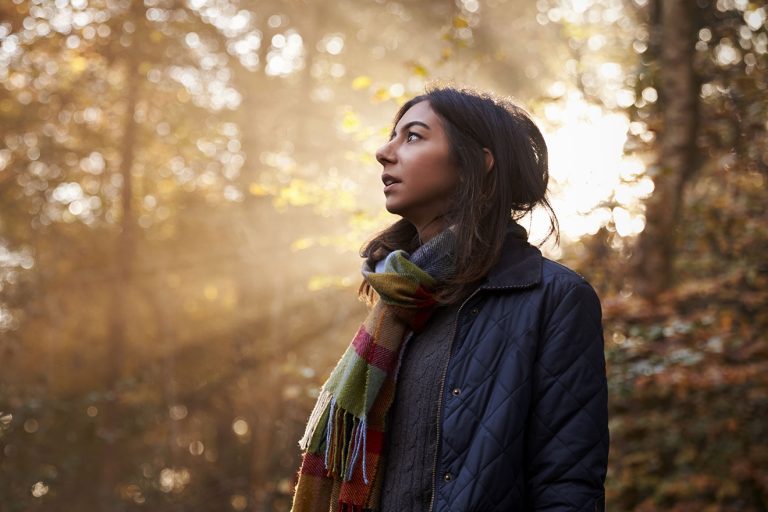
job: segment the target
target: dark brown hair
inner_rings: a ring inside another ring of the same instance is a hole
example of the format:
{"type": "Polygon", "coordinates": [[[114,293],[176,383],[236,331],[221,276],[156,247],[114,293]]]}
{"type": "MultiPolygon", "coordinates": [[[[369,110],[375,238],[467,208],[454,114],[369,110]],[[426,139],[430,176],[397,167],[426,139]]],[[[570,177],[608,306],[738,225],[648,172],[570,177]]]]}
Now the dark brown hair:
{"type": "MultiPolygon", "coordinates": [[[[554,235],[559,240],[557,219],[546,196],[549,175],[547,147],[541,132],[526,112],[508,99],[466,89],[439,86],[407,101],[397,113],[393,125],[415,104],[426,100],[440,119],[449,139],[453,158],[462,174],[449,211],[446,215],[446,226],[456,224],[455,275],[437,290],[437,299],[442,303],[460,302],[476,284],[484,278],[498,259],[509,223],[518,220],[539,204],[549,213],[550,229],[546,238],[554,235]],[[494,161],[492,169],[487,173],[484,149],[489,149],[494,161]]],[[[361,254],[372,265],[394,250],[401,249],[412,253],[420,244],[417,229],[408,221],[402,218],[377,235],[361,248],[361,254]]],[[[360,289],[361,296],[370,297],[371,291],[364,281],[360,289]]]]}

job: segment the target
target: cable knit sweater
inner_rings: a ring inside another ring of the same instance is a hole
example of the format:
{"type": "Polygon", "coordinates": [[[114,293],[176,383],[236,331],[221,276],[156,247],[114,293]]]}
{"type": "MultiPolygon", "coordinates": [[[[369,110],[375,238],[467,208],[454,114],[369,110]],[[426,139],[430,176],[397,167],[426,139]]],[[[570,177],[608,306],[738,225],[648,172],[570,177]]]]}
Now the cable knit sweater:
{"type": "Polygon", "coordinates": [[[420,512],[428,509],[431,498],[432,477],[436,446],[437,406],[439,399],[441,377],[449,356],[449,347],[453,332],[458,306],[445,306],[436,310],[424,331],[407,342],[398,371],[398,382],[396,394],[388,422],[388,431],[385,452],[385,468],[381,507],[382,512],[420,512]]]}

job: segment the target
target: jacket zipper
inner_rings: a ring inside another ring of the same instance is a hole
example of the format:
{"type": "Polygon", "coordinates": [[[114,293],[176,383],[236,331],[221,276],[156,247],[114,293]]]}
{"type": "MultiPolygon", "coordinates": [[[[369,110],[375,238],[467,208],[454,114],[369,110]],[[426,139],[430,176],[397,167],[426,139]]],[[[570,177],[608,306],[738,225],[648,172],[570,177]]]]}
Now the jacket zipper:
{"type": "Polygon", "coordinates": [[[519,289],[527,288],[536,284],[536,282],[520,285],[501,287],[478,288],[463,301],[456,314],[454,325],[453,335],[449,347],[448,356],[443,368],[440,387],[436,419],[436,431],[435,452],[432,471],[432,483],[429,512],[433,512],[435,500],[437,475],[436,475],[439,452],[440,448],[442,407],[444,399],[443,394],[445,390],[445,381],[447,376],[447,372],[452,355],[453,346],[457,336],[458,322],[463,307],[476,295],[481,291],[490,290],[519,289]]]}

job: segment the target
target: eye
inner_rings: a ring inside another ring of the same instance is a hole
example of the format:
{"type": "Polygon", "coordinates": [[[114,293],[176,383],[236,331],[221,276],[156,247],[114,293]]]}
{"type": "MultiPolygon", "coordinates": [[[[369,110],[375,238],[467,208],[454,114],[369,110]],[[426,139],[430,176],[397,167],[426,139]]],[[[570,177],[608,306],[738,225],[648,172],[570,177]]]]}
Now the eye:
{"type": "Polygon", "coordinates": [[[408,142],[412,142],[413,140],[420,139],[421,137],[418,133],[410,131],[410,132],[407,133],[406,141],[408,142]]]}

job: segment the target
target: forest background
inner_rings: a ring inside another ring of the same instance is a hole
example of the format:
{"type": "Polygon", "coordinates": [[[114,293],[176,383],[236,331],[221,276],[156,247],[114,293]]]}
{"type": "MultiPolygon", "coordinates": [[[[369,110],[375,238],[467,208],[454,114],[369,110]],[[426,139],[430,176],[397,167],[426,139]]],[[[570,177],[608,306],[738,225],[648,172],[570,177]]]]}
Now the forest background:
{"type": "MultiPolygon", "coordinates": [[[[546,252],[581,272],[603,298],[612,441],[606,492],[608,511],[768,511],[768,264],[767,172],[768,168],[768,10],[763,2],[739,0],[46,0],[0,2],[0,507],[1,511],[287,511],[300,455],[296,443],[319,387],[366,310],[356,299],[360,244],[394,218],[385,213],[374,149],[385,141],[396,107],[435,80],[480,87],[517,98],[540,122],[551,148],[553,201],[563,229],[561,246],[543,245],[546,252]]],[[[541,239],[536,214],[524,224],[541,239]]]]}

